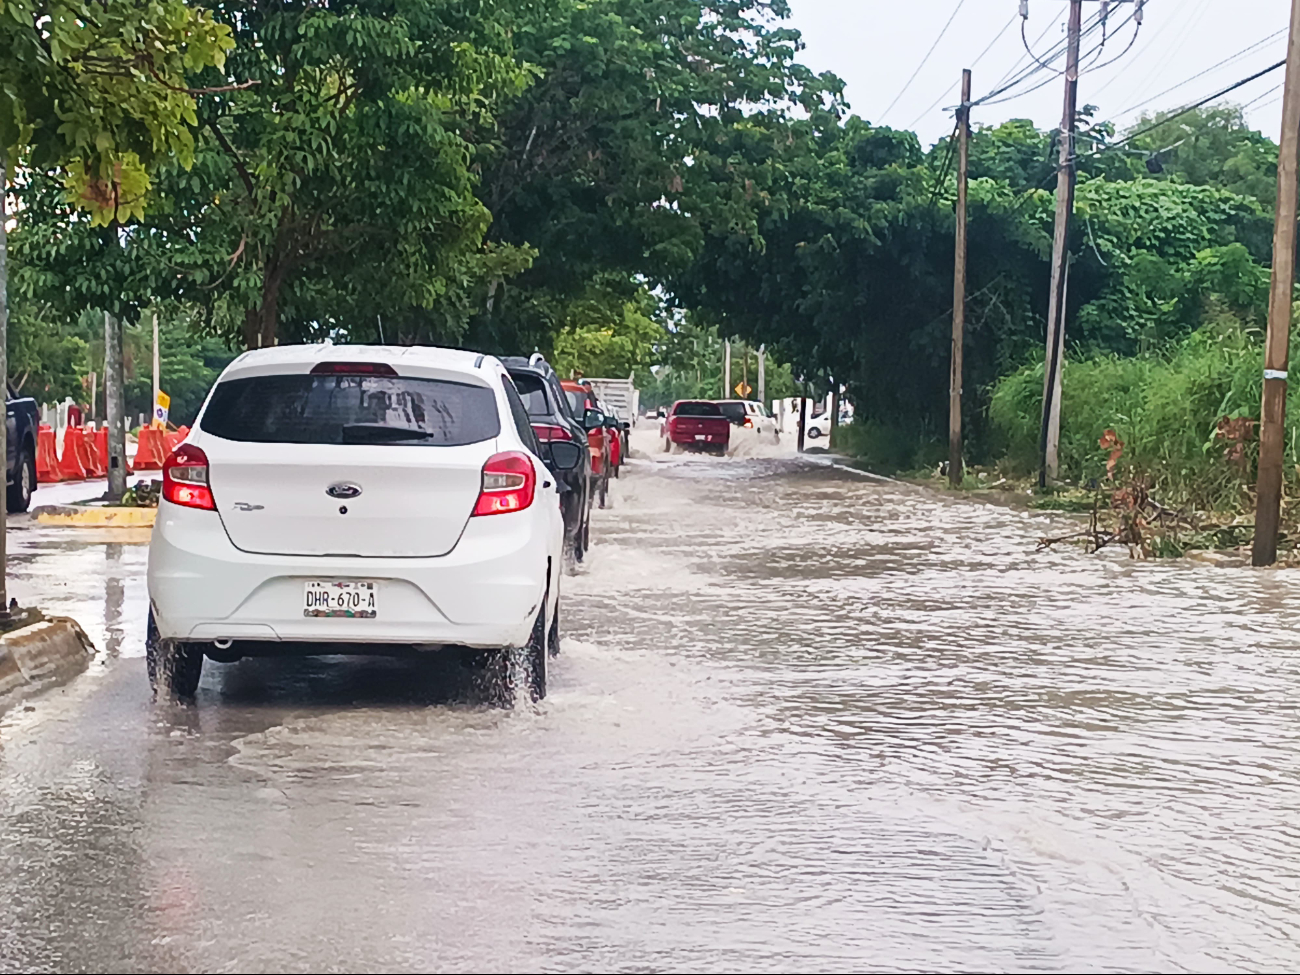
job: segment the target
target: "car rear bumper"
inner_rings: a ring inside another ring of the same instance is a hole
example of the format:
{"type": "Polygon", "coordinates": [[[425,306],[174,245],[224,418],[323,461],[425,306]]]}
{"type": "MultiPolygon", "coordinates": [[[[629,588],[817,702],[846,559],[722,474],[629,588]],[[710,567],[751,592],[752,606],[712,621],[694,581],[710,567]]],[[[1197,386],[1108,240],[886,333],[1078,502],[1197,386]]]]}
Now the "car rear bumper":
{"type": "Polygon", "coordinates": [[[523,531],[511,520],[529,517],[529,512],[471,519],[460,541],[450,554],[435,558],[378,558],[257,555],[240,551],[231,543],[214,512],[193,510],[162,502],[153,532],[149,554],[148,581],[151,605],[161,638],[200,641],[279,641],[348,644],[401,644],[497,648],[525,645],[546,591],[549,544],[540,531],[523,531]],[[378,617],[370,619],[304,617],[303,590],[307,580],[370,580],[377,583],[378,617]]]}
{"type": "Polygon", "coordinates": [[[670,433],[668,436],[671,442],[680,446],[711,445],[725,445],[729,444],[730,432],[723,434],[670,433]]]}

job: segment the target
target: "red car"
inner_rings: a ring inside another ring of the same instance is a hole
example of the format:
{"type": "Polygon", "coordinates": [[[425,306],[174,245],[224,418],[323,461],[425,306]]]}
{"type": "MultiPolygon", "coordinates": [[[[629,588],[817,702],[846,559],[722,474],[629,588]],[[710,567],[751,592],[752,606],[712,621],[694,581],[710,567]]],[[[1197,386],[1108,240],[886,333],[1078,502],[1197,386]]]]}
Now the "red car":
{"type": "MultiPolygon", "coordinates": [[[[611,432],[604,423],[588,431],[588,442],[591,459],[591,472],[593,493],[598,497],[600,507],[605,508],[611,469],[611,432]]],[[[581,419],[587,410],[601,411],[596,396],[590,387],[575,381],[562,381],[561,385],[569,399],[572,411],[577,418],[581,419]]]]}
{"type": "Polygon", "coordinates": [[[721,455],[725,454],[729,444],[731,423],[723,414],[717,403],[705,401],[677,401],[670,410],[661,428],[665,451],[670,451],[673,445],[692,450],[702,450],[721,455]]]}

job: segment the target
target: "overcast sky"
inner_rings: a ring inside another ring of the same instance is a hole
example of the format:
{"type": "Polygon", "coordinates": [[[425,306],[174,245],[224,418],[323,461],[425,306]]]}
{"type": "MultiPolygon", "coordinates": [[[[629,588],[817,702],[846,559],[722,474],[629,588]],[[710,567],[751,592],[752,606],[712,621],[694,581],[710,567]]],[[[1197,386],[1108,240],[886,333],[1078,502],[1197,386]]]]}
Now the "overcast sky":
{"type": "MultiPolygon", "coordinates": [[[[801,59],[816,71],[831,70],[845,80],[852,111],[872,122],[916,130],[926,146],[948,135],[954,123],[946,109],[956,103],[961,68],[973,67],[976,99],[997,87],[1008,72],[1031,65],[1022,42],[1017,0],[900,0],[791,0],[794,27],[802,31],[807,47],[801,59]],[[922,67],[922,61],[938,38],[938,45],[922,67]]],[[[1145,111],[1182,108],[1284,59],[1289,0],[1146,0],[1144,23],[1131,50],[1107,68],[1099,66],[1122,53],[1132,37],[1133,24],[1118,27],[1132,15],[1132,2],[1111,2],[1110,24],[1116,29],[1096,59],[1099,68],[1081,78],[1080,104],[1096,104],[1101,116],[1125,125],[1145,111]],[[1200,77],[1192,77],[1277,33],[1275,37],[1200,77]]],[[[978,106],[972,118],[976,124],[994,124],[1010,118],[1032,118],[1041,129],[1060,125],[1063,83],[1057,80],[1003,104],[978,106]]],[[[1280,124],[1282,69],[1233,92],[1229,99],[1246,105],[1251,124],[1276,140],[1280,124]]],[[[1040,58],[1063,38],[1067,0],[1030,0],[1026,36],[1040,58]]],[[[1008,96],[1048,80],[1048,73],[1040,72],[1008,96]]],[[[1085,0],[1085,18],[1097,15],[1100,0],[1085,0]]],[[[1100,31],[1083,43],[1085,53],[1100,41],[1100,31]]]]}

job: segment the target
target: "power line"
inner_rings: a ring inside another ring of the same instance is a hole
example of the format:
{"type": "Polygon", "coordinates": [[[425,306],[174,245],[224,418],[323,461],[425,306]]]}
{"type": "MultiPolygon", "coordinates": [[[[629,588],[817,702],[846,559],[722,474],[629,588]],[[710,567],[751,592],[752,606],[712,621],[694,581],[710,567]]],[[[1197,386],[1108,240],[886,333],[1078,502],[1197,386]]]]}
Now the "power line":
{"type": "Polygon", "coordinates": [[[1286,33],[1288,29],[1284,28],[1253,44],[1246,48],[1149,98],[1119,112],[1119,116],[1124,116],[1222,67],[1234,62],[1286,33]]]}
{"type": "Polygon", "coordinates": [[[908,90],[935,51],[967,0],[958,0],[953,12],[917,68],[894,99],[880,116],[880,120],[882,123],[889,113],[908,90]]]}
{"type": "MultiPolygon", "coordinates": [[[[1020,14],[1015,13],[982,52],[971,64],[971,68],[976,67],[1004,35],[1020,14]]],[[[918,123],[933,110],[956,88],[960,85],[960,81],[956,81],[947,89],[908,126],[909,130],[915,127],[918,123]]]]}
{"type": "MultiPolygon", "coordinates": [[[[1243,111],[1255,105],[1263,99],[1275,93],[1283,87],[1283,82],[1267,90],[1250,101],[1240,106],[1243,111]]],[[[1257,107],[1262,108],[1273,103],[1271,101],[1257,107]]]]}
{"type": "MultiPolygon", "coordinates": [[[[1102,93],[1135,65],[1141,62],[1140,58],[1135,58],[1119,70],[1093,92],[1094,96],[1102,93]]],[[[1142,54],[1150,49],[1163,33],[1166,28],[1177,21],[1171,19],[1166,20],[1147,34],[1148,39],[1142,50],[1142,54]]],[[[1155,0],[1147,0],[1148,5],[1155,0]]]]}
{"type": "MultiPolygon", "coordinates": [[[[1059,76],[1060,72],[1049,66],[1067,52],[1068,40],[1062,40],[1052,47],[1042,59],[1034,56],[1035,64],[1028,66],[1017,75],[1007,80],[1007,75],[992,91],[972,102],[972,106],[984,104],[998,104],[994,100],[1045,70],[1052,72],[1052,77],[1049,81],[1059,76]]],[[[1081,32],[1081,39],[1095,33],[1101,23],[1101,14],[1096,14],[1081,32]]],[[[1029,92],[1023,92],[1011,97],[1016,97],[1029,92]]],[[[1042,84],[1028,91],[1037,90],[1042,84]]]]}
{"type": "MultiPolygon", "coordinates": [[[[1094,64],[1081,71],[1081,74],[1100,71],[1122,59],[1133,49],[1141,33],[1142,21],[1138,20],[1129,42],[1121,52],[1113,58],[1101,64],[1094,64]]],[[[1136,9],[1117,29],[1117,32],[1138,16],[1136,9]]]]}
{"type": "Polygon", "coordinates": [[[1127,136],[1118,142],[1104,147],[1081,158],[1090,158],[1105,152],[1117,149],[1188,114],[1285,66],[1288,62],[1284,59],[1193,104],[1187,106],[1127,136]]]}
{"type": "Polygon", "coordinates": [[[1200,23],[1210,6],[1211,0],[1201,0],[1200,6],[1180,20],[1181,28],[1171,41],[1166,52],[1160,56],[1152,69],[1134,89],[1132,95],[1139,98],[1145,96],[1152,86],[1163,79],[1165,70],[1181,49],[1182,43],[1200,23]]]}
{"type": "MultiPolygon", "coordinates": [[[[1014,81],[1002,88],[1003,92],[1022,82],[1031,78],[1041,70],[1048,70],[1052,72],[1050,77],[1029,88],[1004,97],[994,97],[1002,91],[992,92],[974,103],[990,105],[1002,104],[1035,92],[1055,81],[1063,73],[1049,67],[1051,61],[1060,56],[1049,52],[1049,59],[1042,69],[1031,70],[1022,74],[1022,78],[1014,81]]],[[[1099,26],[1105,27],[1103,20],[1099,14],[1091,24],[1081,32],[1081,39],[1096,31],[1099,26]]],[[[1105,46],[1107,39],[1104,33],[1101,43],[1080,56],[1081,61],[1100,52],[1105,46]]],[[[1136,11],[1116,29],[1121,29],[1136,16],[1136,11]]]]}

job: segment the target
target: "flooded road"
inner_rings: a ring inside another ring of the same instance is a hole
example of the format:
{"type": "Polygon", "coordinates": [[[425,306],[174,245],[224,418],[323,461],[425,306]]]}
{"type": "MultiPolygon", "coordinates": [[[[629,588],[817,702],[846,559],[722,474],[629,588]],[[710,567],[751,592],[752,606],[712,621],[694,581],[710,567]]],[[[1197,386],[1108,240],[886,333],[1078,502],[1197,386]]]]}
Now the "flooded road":
{"type": "Polygon", "coordinates": [[[615,484],[586,566],[564,582],[562,655],[553,663],[551,695],[537,708],[486,709],[457,664],[373,660],[255,661],[207,666],[196,708],[151,705],[143,667],[144,546],[67,543],[68,532],[15,531],[15,593],[81,620],[102,652],[86,678],[10,712],[0,724],[0,971],[1283,971],[1300,964],[1300,575],[1034,551],[1061,518],[959,501],[792,456],[711,459],[645,454],[615,484]]]}

